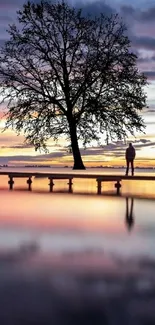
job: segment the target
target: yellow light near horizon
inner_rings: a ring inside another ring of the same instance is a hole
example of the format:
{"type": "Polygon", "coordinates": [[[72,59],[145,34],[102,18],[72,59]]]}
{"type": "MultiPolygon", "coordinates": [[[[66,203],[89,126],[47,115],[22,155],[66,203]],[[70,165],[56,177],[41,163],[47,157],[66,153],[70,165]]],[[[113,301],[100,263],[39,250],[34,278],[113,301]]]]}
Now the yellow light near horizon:
{"type": "MultiPolygon", "coordinates": [[[[49,148],[49,152],[53,154],[53,155],[50,159],[47,154],[44,160],[37,159],[37,156],[44,155],[44,152],[37,152],[32,148],[22,147],[25,139],[22,133],[19,137],[13,130],[9,129],[0,135],[0,154],[1,158],[6,157],[10,157],[8,164],[14,164],[18,166],[21,164],[33,164],[42,165],[73,166],[73,156],[65,151],[68,143],[66,141],[62,136],[57,145],[51,138],[48,142],[49,148]],[[61,152],[63,157],[54,157],[54,153],[61,152]],[[21,156],[21,160],[15,160],[15,156],[21,156]],[[28,158],[24,158],[24,156],[28,156],[28,158]],[[13,157],[13,159],[10,158],[13,157]]],[[[91,148],[88,155],[87,153],[82,156],[84,164],[89,167],[102,166],[125,166],[126,163],[124,155],[125,153],[125,148],[121,156],[117,157],[115,155],[115,151],[97,151],[97,155],[95,152],[96,148],[91,148]]],[[[139,167],[145,166],[148,167],[154,167],[155,163],[155,149],[148,146],[148,147],[143,146],[137,150],[135,165],[139,167]]],[[[147,134],[140,134],[136,135],[136,138],[130,137],[131,142],[137,141],[141,139],[149,140],[153,143],[155,141],[154,122],[155,118],[153,114],[150,114],[146,119],[149,124],[146,129],[147,134]]],[[[0,122],[0,130],[2,131],[5,125],[5,118],[0,114],[2,118],[0,122]]],[[[120,150],[122,150],[121,147],[120,145],[120,150]]],[[[141,146],[143,145],[141,142],[141,146]]]]}

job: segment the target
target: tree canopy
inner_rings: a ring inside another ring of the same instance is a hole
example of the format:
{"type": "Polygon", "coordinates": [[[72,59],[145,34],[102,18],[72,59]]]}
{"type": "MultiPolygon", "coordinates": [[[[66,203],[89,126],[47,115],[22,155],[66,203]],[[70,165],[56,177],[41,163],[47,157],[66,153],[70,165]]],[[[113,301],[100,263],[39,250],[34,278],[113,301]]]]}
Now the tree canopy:
{"type": "Polygon", "coordinates": [[[99,140],[102,133],[106,134],[107,139],[122,139],[129,133],[133,134],[136,130],[141,131],[145,125],[139,113],[146,105],[146,96],[144,89],[146,82],[145,76],[137,70],[137,56],[131,51],[131,44],[126,32],[126,27],[118,15],[107,16],[103,13],[98,17],[83,16],[82,10],[77,10],[64,2],[58,3],[52,3],[48,1],[42,1],[36,4],[28,1],[17,14],[17,24],[10,26],[8,30],[10,37],[3,47],[0,52],[0,76],[1,84],[0,91],[3,101],[7,101],[8,110],[6,128],[11,126],[18,132],[24,131],[26,141],[34,145],[36,149],[46,147],[47,140],[51,138],[57,140],[62,133],[69,141],[73,155],[75,169],[84,168],[79,148],[79,139],[85,145],[93,140],[99,140]]]}

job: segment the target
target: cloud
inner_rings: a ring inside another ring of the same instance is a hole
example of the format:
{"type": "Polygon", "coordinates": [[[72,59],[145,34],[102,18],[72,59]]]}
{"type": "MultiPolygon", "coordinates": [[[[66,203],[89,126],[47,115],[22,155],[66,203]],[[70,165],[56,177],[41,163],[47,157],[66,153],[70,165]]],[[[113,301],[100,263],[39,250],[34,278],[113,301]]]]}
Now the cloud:
{"type": "Polygon", "coordinates": [[[141,11],[139,17],[139,18],[141,21],[149,23],[151,21],[153,21],[154,23],[155,19],[155,6],[153,7],[148,9],[144,11],[141,11]]]}
{"type": "Polygon", "coordinates": [[[140,141],[140,142],[145,144],[146,143],[151,143],[151,141],[149,140],[143,139],[138,140],[140,141]]]}
{"type": "Polygon", "coordinates": [[[10,0],[0,0],[0,8],[3,9],[10,7],[8,8],[13,8],[18,9],[18,5],[19,6],[21,7],[22,3],[23,5],[25,1],[23,0],[12,0],[14,1],[10,0]]]}
{"type": "MultiPolygon", "coordinates": [[[[0,163],[3,164],[12,164],[20,162],[21,164],[25,164],[29,163],[34,164],[44,164],[47,162],[52,164],[54,160],[60,159],[58,160],[60,161],[61,159],[63,163],[66,164],[62,159],[62,158],[66,159],[70,158],[72,161],[72,153],[68,153],[66,149],[64,148],[60,148],[59,150],[46,154],[34,155],[36,156],[28,155],[15,155],[9,156],[5,155],[0,157],[0,163]]],[[[128,145],[128,143],[124,143],[123,141],[116,141],[118,142],[107,144],[109,145],[103,145],[99,147],[90,147],[86,149],[81,148],[81,155],[86,158],[87,157],[91,158],[93,156],[100,161],[100,159],[101,155],[105,160],[107,156],[108,157],[113,157],[117,158],[120,157],[124,157],[125,151],[128,145]]],[[[146,139],[140,138],[142,139],[134,140],[132,142],[133,144],[138,151],[145,147],[151,147],[155,146],[155,142],[146,139]]],[[[22,147],[17,145],[17,146],[18,150],[22,147]]],[[[12,146],[12,147],[16,147],[16,146],[12,146]]]]}
{"type": "Polygon", "coordinates": [[[142,62],[142,64],[145,63],[150,64],[154,63],[155,59],[155,56],[154,55],[150,56],[142,56],[139,52],[138,50],[137,53],[136,53],[138,57],[137,61],[141,64],[142,62]]]}
{"type": "Polygon", "coordinates": [[[155,71],[143,71],[143,72],[149,80],[154,80],[155,78],[155,71]]]}
{"type": "Polygon", "coordinates": [[[144,138],[144,140],[140,139],[142,140],[138,141],[143,143],[138,143],[134,142],[136,143],[135,147],[136,149],[140,149],[146,147],[153,147],[155,144],[155,142],[148,140],[147,142],[144,138]]]}
{"type": "MultiPolygon", "coordinates": [[[[139,48],[151,50],[155,50],[155,38],[147,36],[139,36],[141,37],[136,36],[132,36],[132,44],[135,48],[139,48]]],[[[153,58],[154,60],[154,55],[153,58]]]]}
{"type": "Polygon", "coordinates": [[[12,17],[4,15],[1,15],[0,13],[0,24],[4,23],[8,23],[6,22],[10,23],[12,19],[12,17]]]}
{"type": "MultiPolygon", "coordinates": [[[[62,158],[67,156],[71,156],[72,158],[72,154],[70,154],[64,149],[61,150],[52,152],[53,153],[38,155],[19,155],[21,154],[9,156],[7,155],[0,156],[0,163],[3,164],[7,164],[10,162],[16,162],[25,163],[25,164],[29,162],[30,163],[37,164],[41,163],[43,164],[47,162],[45,161],[51,161],[55,159],[62,158]]],[[[18,149],[23,149],[28,147],[26,147],[20,148],[17,145],[18,149]]],[[[13,148],[16,147],[16,146],[12,146],[13,148]]]]}
{"type": "Polygon", "coordinates": [[[10,149],[21,149],[34,148],[34,146],[30,144],[22,143],[24,144],[20,144],[7,146],[2,145],[0,148],[3,149],[7,149],[5,148],[10,149]]]}
{"type": "MultiPolygon", "coordinates": [[[[150,51],[155,51],[155,38],[148,29],[148,35],[144,35],[136,32],[135,25],[132,20],[140,27],[145,22],[149,25],[154,22],[155,6],[151,5],[146,9],[143,8],[139,2],[131,6],[128,0],[128,4],[120,6],[117,1],[117,8],[116,6],[116,2],[113,0],[105,2],[101,0],[96,2],[94,1],[75,1],[77,0],[71,1],[67,1],[71,3],[77,8],[82,7],[84,14],[98,15],[102,12],[107,15],[119,11],[124,20],[124,21],[128,23],[129,31],[129,36],[132,42],[132,47],[140,56],[138,60],[138,64],[141,69],[145,73],[149,80],[155,80],[155,67],[152,66],[155,60],[155,56],[153,54],[151,57],[146,53],[150,51]],[[139,52],[144,50],[144,56],[139,52]],[[145,62],[147,64],[144,66],[145,62]]],[[[7,29],[8,23],[16,22],[16,11],[22,6],[25,1],[23,0],[0,0],[0,15],[2,19],[0,18],[2,26],[0,26],[0,45],[3,45],[6,38],[7,38],[7,34],[4,29],[7,29]]],[[[125,146],[121,145],[121,148],[116,146],[111,146],[102,149],[98,148],[91,150],[82,151],[83,156],[89,155],[101,155],[103,151],[109,155],[112,155],[112,152],[118,156],[123,155],[123,151],[125,146]]],[[[18,160],[29,159],[33,158],[33,161],[38,161],[39,158],[41,162],[44,156],[45,159],[50,159],[67,156],[71,157],[67,151],[63,151],[50,153],[49,155],[35,156],[21,156],[18,154],[17,158],[18,160]]],[[[13,143],[13,140],[10,146],[8,144],[2,143],[2,149],[6,148],[15,149],[19,152],[20,149],[26,149],[32,147],[24,144],[13,143]]],[[[147,110],[147,112],[154,112],[154,110],[147,110]]],[[[13,156],[14,160],[16,160],[16,156],[13,156]]],[[[7,142],[11,141],[11,137],[7,142]]],[[[6,159],[10,159],[10,157],[6,157],[6,159]]]]}
{"type": "MultiPolygon", "coordinates": [[[[34,145],[32,144],[27,143],[23,142],[23,143],[12,145],[4,145],[0,146],[1,149],[25,149],[33,148],[34,150],[34,145]]],[[[56,146],[58,148],[64,148],[61,145],[57,145],[53,144],[54,145],[48,145],[48,149],[51,148],[55,148],[56,150],[56,146]]],[[[6,141],[6,142],[10,142],[10,138],[9,141],[8,139],[7,135],[6,138],[5,142],[6,141]]],[[[66,149],[62,149],[64,150],[66,149]]]]}
{"type": "Polygon", "coordinates": [[[122,12],[124,16],[129,16],[127,15],[131,16],[134,16],[135,14],[135,10],[133,6],[129,5],[122,5],[120,9],[121,10],[121,14],[122,12]]]}
{"type": "MultiPolygon", "coordinates": [[[[22,8],[22,7],[25,2],[24,0],[11,0],[3,1],[5,0],[0,0],[0,20],[1,24],[3,23],[2,27],[0,24],[0,47],[4,46],[5,42],[9,39],[9,35],[6,31],[8,28],[9,24],[15,23],[16,25],[17,21],[17,11],[22,8]]],[[[101,1],[93,2],[84,2],[80,0],[81,1],[75,1],[73,5],[77,8],[82,8],[82,11],[84,15],[85,15],[89,14],[93,16],[98,16],[102,11],[104,15],[108,15],[114,12],[114,10],[112,7],[101,1]]],[[[38,2],[37,0],[33,0],[33,2],[38,2]]],[[[73,2],[69,1],[68,2],[72,4],[72,3],[73,2]]]]}
{"type": "Polygon", "coordinates": [[[115,11],[115,9],[109,5],[102,1],[89,2],[81,1],[75,1],[74,3],[75,7],[80,8],[82,8],[82,11],[85,15],[90,14],[92,16],[99,16],[102,12],[105,15],[110,15],[114,13],[115,11]]]}
{"type": "Polygon", "coordinates": [[[150,113],[155,113],[155,107],[154,109],[152,108],[150,109],[148,109],[147,112],[150,113]]]}
{"type": "Polygon", "coordinates": [[[120,8],[120,10],[123,15],[123,16],[133,18],[138,21],[146,23],[145,22],[149,23],[153,21],[154,23],[155,17],[155,6],[150,7],[146,9],[140,9],[137,5],[137,8],[131,5],[122,5],[120,8]]]}

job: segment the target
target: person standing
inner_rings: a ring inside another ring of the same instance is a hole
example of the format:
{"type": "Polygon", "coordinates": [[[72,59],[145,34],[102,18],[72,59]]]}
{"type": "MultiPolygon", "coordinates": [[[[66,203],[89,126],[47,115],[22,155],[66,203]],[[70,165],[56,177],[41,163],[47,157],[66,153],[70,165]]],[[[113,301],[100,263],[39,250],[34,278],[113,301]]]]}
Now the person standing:
{"type": "Polygon", "coordinates": [[[126,150],[125,159],[126,157],[126,175],[128,175],[129,170],[129,166],[131,163],[131,167],[132,177],[134,174],[134,161],[136,154],[135,149],[132,144],[133,143],[129,143],[129,145],[127,149],[126,150]]]}

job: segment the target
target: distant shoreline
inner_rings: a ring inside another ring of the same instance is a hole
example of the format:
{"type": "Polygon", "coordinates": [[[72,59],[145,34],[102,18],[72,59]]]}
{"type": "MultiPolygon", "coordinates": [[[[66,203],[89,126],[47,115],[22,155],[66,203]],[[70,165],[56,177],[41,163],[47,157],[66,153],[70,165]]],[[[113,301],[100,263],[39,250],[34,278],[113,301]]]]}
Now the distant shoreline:
{"type": "MultiPolygon", "coordinates": [[[[50,168],[54,169],[56,168],[60,169],[58,168],[64,169],[62,168],[67,169],[72,169],[72,166],[54,166],[48,165],[50,166],[44,165],[28,165],[22,166],[6,165],[0,165],[0,168],[50,168]]],[[[126,169],[126,166],[88,166],[90,167],[86,167],[86,169],[118,169],[118,170],[122,169],[126,169]]],[[[155,167],[141,167],[135,166],[135,169],[142,170],[155,170],[155,167]]]]}

